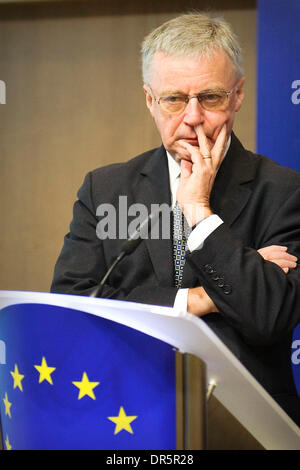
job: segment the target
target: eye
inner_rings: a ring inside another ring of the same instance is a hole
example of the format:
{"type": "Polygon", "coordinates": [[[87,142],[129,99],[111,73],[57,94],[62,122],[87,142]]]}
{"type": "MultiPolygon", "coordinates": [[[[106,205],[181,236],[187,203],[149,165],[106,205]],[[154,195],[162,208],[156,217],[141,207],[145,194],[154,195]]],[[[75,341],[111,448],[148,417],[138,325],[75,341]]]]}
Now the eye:
{"type": "Polygon", "coordinates": [[[184,97],[179,95],[173,95],[165,97],[164,97],[161,99],[167,103],[182,103],[184,101],[184,97]]]}
{"type": "Polygon", "coordinates": [[[201,96],[201,99],[207,101],[212,102],[220,100],[222,97],[222,95],[214,93],[208,93],[210,94],[205,94],[201,96]]]}

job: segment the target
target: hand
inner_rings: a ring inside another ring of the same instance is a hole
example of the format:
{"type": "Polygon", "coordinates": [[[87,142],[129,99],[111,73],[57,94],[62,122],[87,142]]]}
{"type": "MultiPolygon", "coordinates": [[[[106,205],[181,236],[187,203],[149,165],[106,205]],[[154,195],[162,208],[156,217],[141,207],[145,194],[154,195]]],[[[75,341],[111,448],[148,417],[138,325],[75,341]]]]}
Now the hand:
{"type": "Polygon", "coordinates": [[[219,312],[219,311],[212,300],[208,295],[202,286],[198,286],[200,287],[190,288],[188,291],[187,307],[187,311],[192,314],[197,315],[199,318],[209,313],[215,312],[219,312]]]}
{"type": "Polygon", "coordinates": [[[217,172],[221,164],[226,146],[227,140],[226,124],[224,124],[219,133],[214,145],[210,150],[206,136],[201,125],[197,126],[195,129],[198,137],[199,147],[193,146],[182,140],[180,144],[188,155],[191,160],[181,159],[181,174],[180,181],[177,193],[177,201],[186,218],[189,225],[192,226],[212,214],[210,206],[210,196],[217,172]]]}
{"type": "Polygon", "coordinates": [[[257,250],[258,252],[265,260],[270,261],[276,264],[283,269],[284,273],[289,273],[289,269],[293,269],[297,267],[297,263],[298,259],[297,257],[290,254],[287,251],[288,248],[285,246],[271,245],[273,246],[268,246],[257,250]]]}
{"type": "MultiPolygon", "coordinates": [[[[189,289],[188,293],[187,310],[190,313],[201,317],[209,313],[215,312],[219,312],[212,299],[208,295],[203,287],[199,285],[199,287],[189,289]]],[[[285,273],[288,273],[289,269],[293,269],[297,267],[297,257],[292,255],[287,252],[287,247],[285,246],[271,245],[257,250],[260,255],[266,260],[274,263],[281,267],[285,273]]]]}

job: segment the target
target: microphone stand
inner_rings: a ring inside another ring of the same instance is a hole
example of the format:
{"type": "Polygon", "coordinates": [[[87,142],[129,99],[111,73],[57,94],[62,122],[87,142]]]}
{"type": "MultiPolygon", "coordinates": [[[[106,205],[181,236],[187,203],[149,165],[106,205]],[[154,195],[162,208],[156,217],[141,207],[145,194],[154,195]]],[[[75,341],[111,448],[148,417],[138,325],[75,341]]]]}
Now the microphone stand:
{"type": "Polygon", "coordinates": [[[121,251],[104,276],[98,286],[94,289],[90,295],[91,298],[99,297],[106,282],[108,278],[117,265],[123,258],[126,255],[128,255],[134,251],[141,242],[143,240],[142,236],[146,229],[149,235],[149,222],[156,222],[158,217],[160,216],[161,210],[159,210],[153,214],[152,213],[145,219],[128,239],[122,244],[121,251]]]}

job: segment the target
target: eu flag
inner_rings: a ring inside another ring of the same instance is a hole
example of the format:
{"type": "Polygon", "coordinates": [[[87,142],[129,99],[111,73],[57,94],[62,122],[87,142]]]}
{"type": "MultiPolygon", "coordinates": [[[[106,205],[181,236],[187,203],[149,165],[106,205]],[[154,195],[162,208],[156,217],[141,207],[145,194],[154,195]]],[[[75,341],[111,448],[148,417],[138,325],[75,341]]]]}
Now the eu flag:
{"type": "Polygon", "coordinates": [[[5,363],[0,365],[0,376],[1,420],[4,448],[11,449],[176,449],[175,351],[172,346],[124,325],[73,309],[41,304],[20,304],[7,307],[0,311],[0,341],[5,347],[5,363]]]}

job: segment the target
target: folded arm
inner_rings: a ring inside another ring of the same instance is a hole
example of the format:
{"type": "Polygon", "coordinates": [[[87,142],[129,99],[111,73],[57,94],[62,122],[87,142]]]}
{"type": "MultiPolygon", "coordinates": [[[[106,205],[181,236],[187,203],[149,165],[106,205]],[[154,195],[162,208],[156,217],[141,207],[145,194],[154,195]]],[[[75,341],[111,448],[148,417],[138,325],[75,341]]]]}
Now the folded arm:
{"type": "MultiPolygon", "coordinates": [[[[231,228],[224,223],[214,230],[199,247],[187,255],[187,261],[198,276],[199,286],[188,291],[188,311],[201,316],[215,312],[219,312],[227,323],[240,332],[247,341],[259,344],[273,343],[292,330],[300,321],[300,271],[295,265],[300,254],[300,194],[299,185],[295,184],[286,197],[281,199],[278,207],[272,209],[273,213],[266,207],[267,220],[260,219],[261,224],[257,228],[256,242],[260,248],[258,252],[244,243],[231,228]],[[274,245],[283,246],[294,257],[288,257],[285,252],[279,253],[274,251],[274,245]]],[[[218,170],[222,161],[226,140],[226,131],[222,128],[213,147],[209,148],[202,128],[199,124],[197,131],[199,147],[192,146],[186,142],[182,144],[187,156],[187,160],[182,160],[181,166],[182,172],[177,194],[177,200],[190,226],[200,224],[211,217],[210,196],[218,170]]],[[[252,202],[251,217],[248,209],[248,227],[256,228],[258,222],[252,202]]],[[[261,192],[255,209],[265,203],[266,194],[261,192]]],[[[272,193],[268,200],[271,202],[272,193]]]]}
{"type": "MultiPolygon", "coordinates": [[[[286,246],[272,245],[257,250],[264,260],[272,262],[278,266],[287,274],[289,270],[297,268],[297,264],[298,258],[287,251],[288,249],[286,246]]],[[[218,312],[218,309],[203,287],[199,286],[188,290],[187,303],[187,311],[200,317],[213,312],[218,312]]]]}

